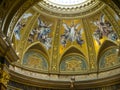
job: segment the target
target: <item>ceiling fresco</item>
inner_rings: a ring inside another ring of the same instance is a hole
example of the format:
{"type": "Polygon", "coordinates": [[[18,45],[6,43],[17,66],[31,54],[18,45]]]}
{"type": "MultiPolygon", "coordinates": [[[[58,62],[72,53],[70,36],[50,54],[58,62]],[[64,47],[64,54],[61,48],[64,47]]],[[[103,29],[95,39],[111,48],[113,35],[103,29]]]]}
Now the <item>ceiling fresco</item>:
{"type": "Polygon", "coordinates": [[[11,77],[8,79],[4,78],[8,84],[3,85],[12,89],[52,89],[58,90],[65,89],[63,90],[77,89],[108,89],[117,89],[119,85],[120,77],[120,11],[119,0],[15,0],[3,0],[0,3],[0,36],[0,63],[2,75],[6,74],[11,77]]]}
{"type": "Polygon", "coordinates": [[[106,38],[110,40],[115,41],[119,38],[118,37],[116,33],[113,29],[113,27],[109,21],[105,19],[105,15],[103,14],[99,17],[101,18],[96,20],[92,23],[98,28],[94,31],[93,36],[96,41],[98,45],[102,45],[101,44],[100,40],[104,38],[106,38]]]}
{"type": "Polygon", "coordinates": [[[50,36],[50,33],[54,31],[52,29],[51,31],[52,23],[48,24],[48,22],[46,21],[43,22],[40,17],[38,17],[37,24],[38,24],[37,27],[33,28],[30,32],[29,36],[28,41],[29,42],[31,43],[36,41],[36,40],[41,42],[43,45],[43,47],[44,45],[47,50],[51,48],[52,44],[51,46],[52,40],[52,36],[50,36]]]}
{"type": "Polygon", "coordinates": [[[84,58],[79,55],[72,54],[68,56],[64,56],[66,57],[61,61],[60,65],[60,69],[61,73],[64,72],[64,73],[67,72],[72,72],[76,73],[83,72],[87,71],[88,67],[87,63],[85,59],[86,58],[84,58]]]}
{"type": "Polygon", "coordinates": [[[118,53],[116,51],[116,47],[112,47],[114,48],[110,48],[105,52],[103,52],[103,55],[101,57],[99,63],[100,61],[99,66],[101,69],[106,68],[112,67],[113,66],[117,66],[117,65],[120,61],[120,59],[116,56],[118,56],[118,53]]]}
{"type": "Polygon", "coordinates": [[[98,51],[102,45],[106,40],[108,40],[114,43],[118,44],[118,36],[116,30],[115,32],[115,27],[113,26],[111,22],[108,18],[104,13],[99,13],[95,15],[94,18],[91,18],[89,24],[90,22],[90,25],[92,29],[91,28],[92,34],[91,32],[93,39],[94,45],[96,48],[95,49],[97,53],[98,51]]]}
{"type": "Polygon", "coordinates": [[[63,20],[62,22],[60,36],[60,54],[62,54],[67,50],[73,46],[74,47],[75,47],[80,50],[83,51],[85,51],[86,47],[86,43],[84,42],[86,42],[85,35],[82,23],[82,20],[78,19],[80,20],[63,20]],[[84,50],[83,49],[84,47],[84,50]]]}
{"type": "Polygon", "coordinates": [[[20,30],[21,32],[22,28],[24,28],[27,23],[27,22],[30,16],[31,18],[32,14],[33,13],[24,13],[17,23],[14,29],[14,34],[16,39],[19,40],[21,39],[21,35],[20,30]]]}
{"type": "Polygon", "coordinates": [[[47,71],[48,69],[48,62],[45,57],[46,56],[42,56],[41,53],[35,50],[30,50],[26,52],[23,58],[22,64],[27,67],[30,68],[39,69],[37,70],[43,71],[47,71]]]}
{"type": "MultiPolygon", "coordinates": [[[[69,18],[65,18],[67,17],[66,11],[64,14],[59,14],[60,12],[57,13],[52,11],[48,12],[46,12],[45,8],[41,6],[39,7],[38,8],[38,4],[42,4],[44,2],[40,2],[27,10],[19,19],[14,26],[13,30],[13,34],[11,35],[13,46],[19,57],[18,63],[17,61],[16,64],[20,64],[29,67],[33,70],[37,68],[37,69],[54,73],[59,73],[60,70],[62,74],[69,73],[73,74],[72,73],[76,72],[80,74],[86,70],[96,71],[99,65],[101,65],[100,67],[104,68],[106,64],[102,65],[104,62],[110,63],[106,61],[100,61],[100,64],[99,64],[98,64],[101,54],[102,51],[108,52],[110,51],[106,49],[110,47],[116,47],[115,52],[118,53],[117,50],[119,43],[119,33],[118,35],[120,24],[120,19],[117,15],[111,8],[104,5],[104,4],[97,1],[96,2],[94,1],[92,5],[96,5],[100,3],[101,7],[100,5],[96,10],[92,9],[91,8],[94,8],[94,6],[90,8],[91,9],[91,11],[88,7],[84,12],[79,12],[82,13],[80,17],[74,17],[75,13],[73,12],[69,13],[70,17],[69,18]],[[109,42],[109,45],[106,44],[106,42],[109,42]],[[44,10],[41,12],[39,12],[39,10],[44,10]],[[49,60],[49,66],[48,64],[47,60],[48,62],[49,60]],[[53,16],[50,15],[53,13],[53,16]],[[47,14],[52,13],[49,15],[47,14]],[[45,56],[46,58],[42,57],[45,56]],[[113,13],[111,14],[108,13],[113,13]],[[45,68],[44,66],[45,63],[45,68]]],[[[103,54],[102,58],[104,59],[105,57],[103,54]]],[[[107,59],[110,56],[108,55],[107,59]]],[[[8,34],[10,33],[8,30],[8,34]]],[[[111,54],[110,57],[112,57],[111,54]]]]}

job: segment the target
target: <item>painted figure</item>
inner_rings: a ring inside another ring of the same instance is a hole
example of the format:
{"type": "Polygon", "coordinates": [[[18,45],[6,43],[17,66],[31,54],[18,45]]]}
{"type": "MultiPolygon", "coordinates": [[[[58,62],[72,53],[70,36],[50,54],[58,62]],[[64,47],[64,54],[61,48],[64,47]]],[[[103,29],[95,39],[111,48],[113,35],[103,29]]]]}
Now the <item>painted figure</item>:
{"type": "Polygon", "coordinates": [[[38,31],[37,28],[33,28],[35,29],[32,29],[29,35],[28,41],[32,43],[35,39],[36,41],[38,31]]]}
{"type": "Polygon", "coordinates": [[[30,13],[26,13],[24,14],[23,15],[19,21],[18,22],[14,29],[14,34],[16,39],[19,40],[20,40],[20,30],[26,25],[27,19],[31,16],[33,15],[30,13]],[[24,23],[21,21],[24,20],[24,23]]]}
{"type": "Polygon", "coordinates": [[[112,28],[112,26],[110,22],[106,20],[105,21],[105,16],[106,15],[102,14],[99,21],[97,18],[97,20],[93,22],[96,27],[97,25],[97,28],[93,34],[94,39],[96,40],[99,45],[101,45],[101,44],[100,40],[104,37],[106,37],[110,40],[116,41],[118,38],[117,34],[116,33],[112,28]]]}
{"type": "Polygon", "coordinates": [[[50,26],[51,28],[52,24],[47,25],[47,23],[42,21],[39,17],[38,19],[38,27],[34,28],[30,33],[29,36],[28,41],[32,43],[33,42],[36,40],[40,41],[46,48],[47,50],[51,48],[51,46],[52,38],[49,36],[51,31],[50,26]]]}
{"type": "Polygon", "coordinates": [[[83,31],[83,30],[84,29],[78,30],[78,26],[79,28],[80,24],[76,24],[76,25],[72,22],[73,23],[69,26],[65,23],[63,23],[64,28],[65,30],[64,29],[64,34],[61,35],[61,44],[65,47],[68,40],[72,42],[76,41],[79,45],[82,45],[83,44],[82,35],[81,35],[83,31]]]}
{"type": "Polygon", "coordinates": [[[20,40],[20,30],[26,25],[24,24],[23,24],[19,22],[18,22],[14,30],[15,38],[18,40],[20,40]]]}

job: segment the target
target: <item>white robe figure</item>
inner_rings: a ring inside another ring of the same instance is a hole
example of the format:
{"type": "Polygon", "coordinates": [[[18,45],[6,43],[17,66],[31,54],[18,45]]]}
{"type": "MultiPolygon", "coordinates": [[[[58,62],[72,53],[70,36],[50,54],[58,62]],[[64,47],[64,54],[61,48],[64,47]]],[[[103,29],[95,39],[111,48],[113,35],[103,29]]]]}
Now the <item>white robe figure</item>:
{"type": "Polygon", "coordinates": [[[78,28],[80,25],[81,24],[76,24],[75,26],[73,22],[71,26],[66,25],[68,24],[63,23],[64,29],[65,27],[65,32],[68,32],[64,34],[66,35],[64,36],[68,37],[66,38],[73,42],[74,41],[76,40],[76,32],[78,28]]]}
{"type": "Polygon", "coordinates": [[[65,47],[68,40],[70,40],[72,42],[76,41],[79,45],[82,45],[83,44],[82,35],[83,29],[78,30],[78,28],[80,25],[81,24],[76,24],[76,25],[72,22],[71,26],[69,26],[65,23],[63,23],[63,26],[65,30],[64,29],[64,34],[61,35],[61,44],[65,47]]]}

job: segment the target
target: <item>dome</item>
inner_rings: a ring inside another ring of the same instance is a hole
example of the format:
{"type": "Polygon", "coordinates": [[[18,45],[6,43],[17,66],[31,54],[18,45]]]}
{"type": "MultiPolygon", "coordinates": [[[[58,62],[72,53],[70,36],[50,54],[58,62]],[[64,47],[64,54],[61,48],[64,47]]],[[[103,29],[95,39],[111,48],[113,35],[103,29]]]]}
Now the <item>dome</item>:
{"type": "MultiPolygon", "coordinates": [[[[48,3],[49,2],[61,5],[73,5],[80,4],[87,1],[88,0],[48,0],[48,3]]],[[[47,0],[46,0],[46,1],[47,1],[47,0]]]]}
{"type": "Polygon", "coordinates": [[[9,38],[10,43],[16,54],[19,58],[17,61],[12,63],[9,67],[12,77],[13,75],[17,81],[24,82],[21,80],[29,80],[24,83],[32,82],[39,86],[39,84],[45,86],[45,82],[51,85],[48,86],[55,88],[60,87],[63,89],[67,89],[70,87],[69,84],[72,85],[75,83],[76,87],[81,88],[81,83],[83,84],[87,82],[93,82],[99,80],[105,79],[119,74],[120,70],[120,65],[119,48],[120,42],[119,35],[120,20],[119,16],[115,10],[104,2],[99,0],[39,0],[35,2],[26,2],[26,4],[22,6],[19,10],[16,10],[16,12],[9,23],[8,28],[4,33],[6,33],[6,37],[9,38]],[[26,9],[28,4],[32,5],[26,9]],[[56,84],[57,86],[51,84],[51,82],[56,84]],[[64,81],[65,85],[62,84],[64,81]]]}

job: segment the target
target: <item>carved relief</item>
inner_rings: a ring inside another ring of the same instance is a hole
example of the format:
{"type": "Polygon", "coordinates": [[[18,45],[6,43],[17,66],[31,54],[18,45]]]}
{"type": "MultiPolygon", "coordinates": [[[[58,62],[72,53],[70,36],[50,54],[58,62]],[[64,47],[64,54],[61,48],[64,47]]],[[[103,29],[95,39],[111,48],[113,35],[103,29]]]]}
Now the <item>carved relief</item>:
{"type": "Polygon", "coordinates": [[[91,61],[90,63],[90,67],[91,69],[95,69],[95,61],[91,61]]]}
{"type": "Polygon", "coordinates": [[[0,71],[0,83],[3,83],[6,87],[7,85],[8,81],[9,83],[10,76],[7,72],[3,71],[0,71]]]}
{"type": "MultiPolygon", "coordinates": [[[[78,7],[78,8],[68,8],[66,9],[66,8],[64,8],[63,9],[59,7],[59,8],[56,5],[53,7],[52,5],[49,5],[49,3],[46,3],[43,1],[43,2],[41,2],[41,4],[35,6],[38,7],[38,8],[42,13],[45,13],[45,14],[51,15],[55,17],[59,17],[59,18],[64,17],[64,18],[69,17],[69,18],[77,18],[85,15],[89,15],[92,12],[96,11],[96,9],[103,7],[105,5],[102,2],[96,1],[96,3],[93,3],[94,1],[92,3],[91,4],[90,3],[88,5],[93,5],[93,7],[92,6],[90,10],[85,10],[85,11],[82,11],[82,9],[81,9],[83,7],[85,8],[87,6],[87,4],[85,5],[85,7],[84,6],[83,4],[82,7],[78,7]],[[44,7],[48,8],[48,9],[46,9],[44,7]],[[55,11],[58,11],[58,12],[55,12],[55,11]],[[68,13],[71,13],[71,14],[68,14],[68,13]],[[93,4],[95,4],[94,6],[93,4]],[[50,9],[49,11],[48,9],[50,9]],[[80,11],[79,9],[81,9],[80,11]],[[93,3],[93,4],[92,3],[93,3]],[[43,5],[42,5],[43,4],[43,5]],[[79,8],[79,9],[78,8],[79,8]],[[62,12],[61,11],[62,11],[62,12]],[[61,12],[61,13],[60,12],[61,12]],[[66,13],[67,12],[67,13],[66,13]],[[72,12],[73,12],[73,13],[72,12]]],[[[63,6],[64,7],[64,6],[63,6]]],[[[84,9],[83,10],[84,10],[84,9]]]]}

